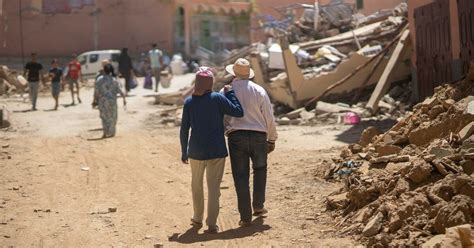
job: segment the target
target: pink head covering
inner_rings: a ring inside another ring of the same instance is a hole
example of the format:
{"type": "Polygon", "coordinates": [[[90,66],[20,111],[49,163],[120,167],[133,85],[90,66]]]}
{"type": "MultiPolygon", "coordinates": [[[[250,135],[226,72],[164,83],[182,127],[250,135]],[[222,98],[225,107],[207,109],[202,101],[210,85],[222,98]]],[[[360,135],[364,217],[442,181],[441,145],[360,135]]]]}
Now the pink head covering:
{"type": "Polygon", "coordinates": [[[195,82],[194,91],[193,95],[197,96],[201,96],[209,92],[212,92],[212,88],[214,79],[214,75],[210,67],[201,66],[203,67],[199,67],[197,72],[196,73],[196,77],[195,82]]]}

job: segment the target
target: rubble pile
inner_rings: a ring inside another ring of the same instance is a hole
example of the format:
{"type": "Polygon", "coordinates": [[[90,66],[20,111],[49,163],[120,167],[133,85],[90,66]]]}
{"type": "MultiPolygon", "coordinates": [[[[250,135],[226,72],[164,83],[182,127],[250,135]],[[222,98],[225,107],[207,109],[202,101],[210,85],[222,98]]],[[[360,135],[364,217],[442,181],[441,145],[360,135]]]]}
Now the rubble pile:
{"type": "Polygon", "coordinates": [[[474,160],[474,83],[467,79],[452,85],[444,85],[436,88],[434,96],[415,106],[413,112],[401,120],[387,132],[382,133],[372,126],[363,132],[359,144],[352,144],[341,152],[340,158],[334,159],[334,163],[325,175],[327,179],[344,179],[345,186],[327,198],[327,208],[340,220],[338,224],[341,228],[340,234],[355,234],[370,247],[403,247],[420,246],[431,239],[443,237],[448,228],[464,224],[474,223],[474,160]]]}
{"type": "Polygon", "coordinates": [[[359,116],[361,122],[368,121],[382,121],[386,119],[396,120],[406,115],[412,106],[412,91],[408,90],[412,87],[407,83],[400,85],[395,85],[379,102],[379,109],[375,116],[370,112],[366,110],[367,99],[370,95],[366,94],[361,96],[363,100],[351,105],[342,102],[351,102],[355,93],[350,94],[349,98],[341,95],[332,97],[338,103],[330,103],[319,101],[316,105],[315,109],[308,111],[302,108],[286,113],[277,116],[276,121],[278,125],[308,125],[310,126],[322,124],[358,124],[348,122],[346,116],[352,114],[359,116]]]}
{"type": "Polygon", "coordinates": [[[145,122],[147,127],[151,129],[162,128],[170,128],[177,127],[181,125],[181,121],[183,109],[182,106],[174,106],[168,108],[162,109],[155,113],[151,114],[150,115],[145,122]]]}
{"type": "MultiPolygon", "coordinates": [[[[270,25],[269,29],[281,30],[276,35],[268,35],[268,42],[263,46],[255,46],[254,50],[248,57],[255,72],[254,81],[266,89],[272,101],[276,104],[296,109],[306,106],[315,98],[330,102],[330,98],[345,96],[358,96],[348,102],[357,102],[362,91],[376,85],[389,85],[396,82],[402,84],[410,81],[411,70],[405,62],[410,59],[409,55],[413,47],[410,41],[406,13],[406,9],[403,4],[397,8],[377,17],[371,21],[360,22],[356,25],[345,25],[339,26],[341,33],[336,32],[325,38],[318,37],[333,26],[317,25],[313,30],[316,35],[306,35],[310,38],[304,42],[295,42],[289,30],[282,32],[281,28],[270,25]]],[[[375,89],[372,94],[378,99],[379,95],[383,96],[387,93],[375,89]]],[[[387,99],[381,104],[387,106],[393,111],[391,99],[387,99]]],[[[349,13],[349,20],[358,20],[355,15],[349,13]]],[[[398,91],[399,95],[413,91],[398,91]]],[[[374,109],[373,102],[368,108],[374,109]]]]}
{"type": "Polygon", "coordinates": [[[16,71],[12,70],[11,70],[6,66],[4,66],[0,65],[0,96],[4,94],[9,94],[14,91],[23,91],[27,86],[27,82],[25,78],[17,73],[16,71]]]}

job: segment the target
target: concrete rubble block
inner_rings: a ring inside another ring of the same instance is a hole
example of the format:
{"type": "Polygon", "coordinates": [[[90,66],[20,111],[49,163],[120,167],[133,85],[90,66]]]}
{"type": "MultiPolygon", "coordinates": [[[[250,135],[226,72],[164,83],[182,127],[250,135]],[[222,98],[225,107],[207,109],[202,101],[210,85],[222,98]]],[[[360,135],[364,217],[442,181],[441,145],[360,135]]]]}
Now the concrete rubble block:
{"type": "Polygon", "coordinates": [[[370,237],[375,235],[378,234],[382,226],[384,218],[384,216],[383,214],[379,212],[367,223],[362,232],[363,235],[367,237],[370,237]]]}
{"type": "Polygon", "coordinates": [[[371,164],[375,164],[386,163],[390,162],[391,160],[397,157],[397,155],[393,154],[391,155],[383,156],[375,158],[372,158],[370,161],[371,164]]]}
{"type": "Polygon", "coordinates": [[[428,149],[429,154],[435,155],[435,158],[441,158],[448,157],[454,155],[454,149],[453,149],[449,146],[433,146],[428,149]]]}
{"type": "Polygon", "coordinates": [[[466,113],[472,115],[474,115],[474,101],[470,101],[467,106],[466,113]]]}
{"type": "Polygon", "coordinates": [[[396,154],[392,154],[392,155],[383,156],[370,159],[370,163],[373,164],[378,164],[392,162],[397,163],[402,162],[406,162],[410,161],[410,156],[408,155],[403,155],[397,156],[396,154]]]}
{"type": "Polygon", "coordinates": [[[474,247],[474,232],[473,232],[470,224],[463,224],[465,225],[461,225],[453,227],[448,228],[446,231],[445,239],[443,240],[442,247],[474,247]]]}
{"type": "Polygon", "coordinates": [[[443,164],[440,159],[434,159],[431,163],[434,167],[441,175],[445,176],[449,174],[449,173],[446,168],[443,164]]]}
{"type": "Polygon", "coordinates": [[[308,111],[304,110],[300,113],[300,117],[305,121],[310,121],[316,118],[316,116],[314,112],[312,111],[308,111]]]}
{"type": "Polygon", "coordinates": [[[335,209],[336,210],[340,210],[346,208],[350,202],[348,198],[346,197],[346,193],[342,193],[340,194],[329,196],[327,198],[327,208],[331,210],[335,209]]]}
{"type": "Polygon", "coordinates": [[[454,188],[456,193],[467,196],[471,199],[474,200],[474,178],[470,176],[463,174],[456,177],[453,186],[454,188]]]}
{"type": "Polygon", "coordinates": [[[388,155],[397,154],[403,149],[398,146],[392,145],[376,145],[375,147],[376,151],[379,155],[380,156],[384,156],[388,155]]]}
{"type": "Polygon", "coordinates": [[[363,148],[361,145],[357,144],[353,143],[355,144],[351,144],[350,143],[349,148],[353,154],[356,154],[362,152],[363,148]]]}
{"type": "Polygon", "coordinates": [[[390,145],[394,143],[394,141],[392,135],[388,134],[385,134],[385,136],[384,134],[381,142],[385,145],[390,145]]]}
{"type": "Polygon", "coordinates": [[[395,195],[399,196],[404,193],[409,191],[410,189],[410,184],[407,179],[401,178],[397,181],[397,183],[393,191],[394,194],[395,192],[395,195]]]}
{"type": "Polygon", "coordinates": [[[474,136],[472,136],[463,141],[461,147],[461,151],[464,153],[474,153],[474,136]]]}
{"type": "Polygon", "coordinates": [[[452,99],[447,99],[443,101],[441,101],[441,103],[445,109],[450,109],[456,102],[452,99]]]}
{"type": "Polygon", "coordinates": [[[363,109],[347,107],[348,106],[343,106],[339,104],[333,104],[320,101],[318,101],[316,106],[315,113],[319,114],[324,113],[336,113],[353,112],[362,115],[364,111],[363,109]]]}
{"type": "Polygon", "coordinates": [[[433,107],[429,110],[428,114],[431,120],[433,120],[437,118],[435,117],[439,117],[437,116],[445,111],[445,110],[443,106],[441,105],[437,105],[433,107]]]}
{"type": "Polygon", "coordinates": [[[421,105],[426,107],[431,108],[435,106],[440,103],[439,102],[438,99],[434,96],[431,97],[426,99],[421,103],[421,105]]]}
{"type": "Polygon", "coordinates": [[[352,153],[350,149],[346,148],[346,149],[341,150],[340,157],[344,159],[350,158],[352,155],[352,153]]]}
{"type": "Polygon", "coordinates": [[[359,158],[364,159],[364,160],[368,157],[368,153],[363,152],[359,152],[361,153],[358,153],[359,158]]]}
{"type": "Polygon", "coordinates": [[[279,125],[297,125],[301,123],[301,120],[299,119],[290,119],[286,117],[282,117],[282,118],[276,120],[276,123],[279,125]]]}
{"type": "Polygon", "coordinates": [[[442,246],[445,236],[444,234],[440,234],[435,236],[434,236],[431,238],[425,243],[420,247],[422,248],[440,248],[444,247],[442,246]]]}
{"type": "Polygon", "coordinates": [[[371,126],[367,128],[362,132],[359,144],[364,147],[371,143],[373,138],[378,135],[382,133],[380,130],[375,127],[371,126]]]}
{"type": "Polygon", "coordinates": [[[410,161],[410,156],[408,155],[400,155],[398,156],[393,157],[395,158],[390,159],[390,162],[400,163],[402,162],[406,162],[410,161]]]}
{"type": "Polygon", "coordinates": [[[471,122],[462,129],[461,130],[458,134],[460,141],[463,141],[470,137],[471,137],[474,132],[474,122],[471,122]]]}
{"type": "Polygon", "coordinates": [[[300,108],[298,109],[297,109],[283,115],[282,117],[285,117],[289,119],[295,119],[300,118],[301,113],[306,110],[304,108],[300,108]]]}
{"type": "Polygon", "coordinates": [[[399,163],[389,162],[385,168],[385,170],[389,171],[390,172],[398,172],[404,170],[405,168],[409,168],[411,167],[411,163],[409,162],[403,162],[399,163]]]}
{"type": "Polygon", "coordinates": [[[415,183],[419,183],[423,182],[430,177],[432,169],[432,166],[428,164],[425,160],[421,159],[417,159],[413,161],[412,162],[412,167],[408,174],[408,178],[415,183]]]}
{"type": "Polygon", "coordinates": [[[422,146],[427,144],[433,140],[437,138],[442,138],[447,136],[451,133],[456,133],[458,132],[469,123],[474,121],[474,115],[466,114],[453,114],[449,116],[450,117],[439,121],[435,121],[426,125],[421,126],[413,130],[409,133],[408,138],[410,143],[418,146],[422,146]]]}
{"type": "Polygon", "coordinates": [[[455,195],[452,199],[445,207],[441,208],[438,214],[434,220],[434,228],[437,233],[445,233],[446,228],[473,222],[474,210],[474,200],[464,195],[455,195]]]}

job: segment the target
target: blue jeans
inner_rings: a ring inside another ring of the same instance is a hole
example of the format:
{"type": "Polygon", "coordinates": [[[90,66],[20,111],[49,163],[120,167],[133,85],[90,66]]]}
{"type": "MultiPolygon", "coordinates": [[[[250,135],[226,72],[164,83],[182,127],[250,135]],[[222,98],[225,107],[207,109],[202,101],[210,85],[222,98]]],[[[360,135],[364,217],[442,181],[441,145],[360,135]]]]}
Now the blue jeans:
{"type": "Polygon", "coordinates": [[[267,172],[267,137],[265,133],[252,131],[245,131],[236,131],[230,134],[228,140],[232,172],[237,196],[239,213],[242,221],[252,221],[252,206],[255,209],[260,209],[264,207],[267,172]],[[252,161],[253,177],[253,201],[251,206],[251,201],[249,185],[250,169],[250,160],[252,161]]]}
{"type": "Polygon", "coordinates": [[[29,90],[29,94],[30,100],[32,104],[32,108],[35,109],[36,109],[36,105],[38,94],[39,82],[28,81],[29,90]]]}

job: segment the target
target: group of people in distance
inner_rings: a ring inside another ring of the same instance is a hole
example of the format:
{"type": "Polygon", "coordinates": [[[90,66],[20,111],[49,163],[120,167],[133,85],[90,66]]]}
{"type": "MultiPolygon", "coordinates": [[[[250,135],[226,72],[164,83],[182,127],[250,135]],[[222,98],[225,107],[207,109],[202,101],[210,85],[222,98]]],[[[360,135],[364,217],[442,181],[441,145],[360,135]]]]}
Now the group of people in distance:
{"type": "MultiPolygon", "coordinates": [[[[51,78],[51,87],[52,95],[55,101],[54,111],[58,109],[58,102],[59,94],[65,82],[69,83],[72,99],[72,105],[75,105],[75,98],[74,87],[76,87],[78,103],[82,103],[79,94],[80,87],[79,82],[82,82],[81,64],[77,61],[77,57],[74,53],[72,59],[67,66],[67,73],[65,77],[63,70],[59,66],[58,59],[53,59],[48,73],[51,78]]],[[[36,106],[38,94],[39,86],[43,79],[42,75],[43,65],[37,61],[37,55],[33,52],[31,55],[31,61],[25,65],[23,75],[28,80],[29,95],[32,106],[32,111],[37,111],[36,106]]]]}
{"type": "MultiPolygon", "coordinates": [[[[148,51],[148,56],[144,58],[142,69],[143,69],[145,76],[145,83],[144,87],[148,89],[152,89],[152,78],[155,77],[155,92],[157,92],[159,88],[159,84],[161,80],[161,73],[165,66],[163,62],[163,55],[162,51],[158,49],[156,44],[152,44],[152,49],[148,51]]],[[[118,59],[118,68],[120,75],[124,78],[126,94],[133,88],[137,86],[136,82],[134,82],[134,69],[133,65],[132,60],[128,53],[128,48],[122,48],[121,52],[118,59]]]]}
{"type": "Polygon", "coordinates": [[[246,227],[252,224],[252,215],[259,216],[266,214],[268,210],[264,207],[267,175],[267,157],[275,148],[277,134],[272,107],[269,97],[263,88],[250,80],[255,76],[247,59],[240,58],[233,64],[226,67],[226,71],[233,76],[232,82],[219,93],[212,91],[214,72],[209,67],[200,67],[196,74],[193,95],[185,100],[180,131],[180,137],[182,153],[181,161],[186,164],[190,164],[192,175],[192,194],[194,214],[191,219],[191,225],[197,228],[203,227],[204,203],[203,178],[206,173],[208,191],[207,218],[206,222],[208,229],[204,232],[211,233],[219,233],[217,219],[219,212],[220,185],[222,181],[224,171],[225,159],[230,153],[231,166],[237,198],[237,203],[240,216],[239,226],[246,227]],[[253,200],[251,197],[249,184],[250,170],[250,161],[252,162],[253,176],[253,200]],[[225,134],[228,138],[229,153],[225,143],[225,134]]]}
{"type": "MultiPolygon", "coordinates": [[[[102,138],[107,138],[115,136],[117,119],[117,95],[122,95],[124,106],[126,103],[126,96],[132,87],[134,79],[134,69],[127,48],[123,48],[118,60],[118,66],[119,74],[125,79],[125,93],[121,90],[112,64],[110,60],[102,60],[102,67],[95,78],[94,91],[94,96],[92,106],[99,109],[103,127],[103,134],[102,138]]],[[[80,84],[83,80],[81,66],[75,53],[72,59],[67,65],[65,73],[59,64],[57,59],[53,59],[48,74],[51,80],[51,92],[55,101],[54,110],[58,109],[60,92],[64,86],[65,82],[69,83],[69,88],[71,92],[72,100],[71,105],[75,105],[75,98],[80,103],[82,102],[79,94],[80,88],[80,84]],[[76,98],[75,96],[75,89],[77,93],[76,98]]],[[[34,52],[31,56],[31,61],[25,65],[23,75],[27,78],[30,98],[33,112],[37,110],[37,100],[40,83],[44,84],[43,79],[43,65],[37,61],[37,56],[34,52]]],[[[150,76],[155,77],[155,91],[158,91],[160,80],[160,73],[164,67],[162,51],[158,49],[156,44],[152,44],[152,49],[148,52],[147,65],[150,69],[150,76]]]]}

